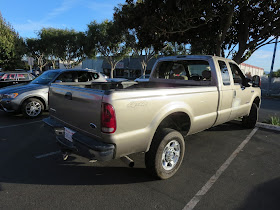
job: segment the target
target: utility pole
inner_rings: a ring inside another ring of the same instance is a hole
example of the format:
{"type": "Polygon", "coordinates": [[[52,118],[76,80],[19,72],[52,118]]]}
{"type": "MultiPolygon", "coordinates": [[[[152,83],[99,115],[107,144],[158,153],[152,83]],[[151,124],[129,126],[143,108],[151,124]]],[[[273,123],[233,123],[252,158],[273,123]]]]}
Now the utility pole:
{"type": "Polygon", "coordinates": [[[270,92],[271,82],[273,74],[273,70],[275,58],[277,45],[278,40],[278,36],[276,37],[276,41],[275,43],[273,56],[272,61],[270,72],[269,78],[268,89],[268,96],[272,95],[271,94],[270,92]]]}

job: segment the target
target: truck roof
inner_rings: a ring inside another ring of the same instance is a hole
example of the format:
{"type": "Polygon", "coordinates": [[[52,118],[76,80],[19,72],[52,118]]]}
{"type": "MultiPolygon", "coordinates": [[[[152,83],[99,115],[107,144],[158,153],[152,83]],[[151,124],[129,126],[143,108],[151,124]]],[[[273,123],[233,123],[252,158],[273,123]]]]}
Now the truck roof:
{"type": "Polygon", "coordinates": [[[203,60],[214,59],[227,60],[231,61],[233,60],[222,57],[210,55],[180,55],[176,56],[170,56],[159,58],[158,61],[163,61],[167,60],[165,61],[172,60],[203,60]]]}

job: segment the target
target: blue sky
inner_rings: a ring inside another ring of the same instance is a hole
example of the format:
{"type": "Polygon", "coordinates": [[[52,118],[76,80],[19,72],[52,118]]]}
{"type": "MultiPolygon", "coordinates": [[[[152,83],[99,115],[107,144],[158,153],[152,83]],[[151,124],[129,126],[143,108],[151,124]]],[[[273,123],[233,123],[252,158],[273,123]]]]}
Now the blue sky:
{"type": "MultiPolygon", "coordinates": [[[[87,24],[94,20],[101,22],[106,19],[112,20],[113,16],[113,11],[114,7],[125,2],[125,0],[50,0],[46,1],[30,0],[25,1],[19,0],[0,0],[0,10],[3,16],[14,28],[22,37],[36,37],[36,31],[39,31],[43,27],[65,28],[72,29],[79,31],[85,31],[87,28],[87,24]]],[[[265,71],[270,71],[272,57],[274,45],[269,45],[261,48],[252,55],[245,63],[257,66],[265,69],[265,71]]],[[[280,69],[280,44],[278,44],[275,63],[274,70],[280,69]]]]}

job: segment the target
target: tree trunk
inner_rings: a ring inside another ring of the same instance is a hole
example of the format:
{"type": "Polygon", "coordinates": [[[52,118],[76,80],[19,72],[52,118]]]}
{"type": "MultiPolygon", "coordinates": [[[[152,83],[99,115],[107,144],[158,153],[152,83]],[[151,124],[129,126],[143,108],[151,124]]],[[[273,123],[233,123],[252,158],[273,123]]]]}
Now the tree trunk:
{"type": "Polygon", "coordinates": [[[111,67],[111,73],[110,74],[111,78],[114,78],[114,71],[115,69],[112,65],[111,67]]]}
{"type": "Polygon", "coordinates": [[[145,59],[144,58],[141,62],[142,71],[142,75],[146,75],[145,74],[147,67],[147,63],[145,59]]]}

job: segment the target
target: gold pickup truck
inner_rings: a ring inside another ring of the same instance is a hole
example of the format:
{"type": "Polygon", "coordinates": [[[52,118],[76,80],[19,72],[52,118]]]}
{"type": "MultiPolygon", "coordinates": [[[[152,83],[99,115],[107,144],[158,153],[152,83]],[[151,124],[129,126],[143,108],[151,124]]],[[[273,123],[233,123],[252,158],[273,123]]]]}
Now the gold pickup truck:
{"type": "Polygon", "coordinates": [[[145,152],[145,163],[147,168],[156,178],[166,179],[174,175],[179,168],[184,157],[185,145],[184,140],[187,136],[240,117],[242,118],[242,125],[248,128],[253,128],[256,123],[261,100],[260,79],[257,75],[250,79],[246,78],[235,62],[231,60],[214,56],[176,56],[160,58],[155,63],[148,82],[118,82],[96,83],[82,87],[77,87],[60,84],[52,84],[49,93],[50,118],[43,119],[45,123],[53,128],[57,136],[57,140],[66,160],[68,153],[74,153],[92,160],[106,161],[112,159],[121,158],[131,163],[131,159],[127,155],[140,152],[145,152]]]}

